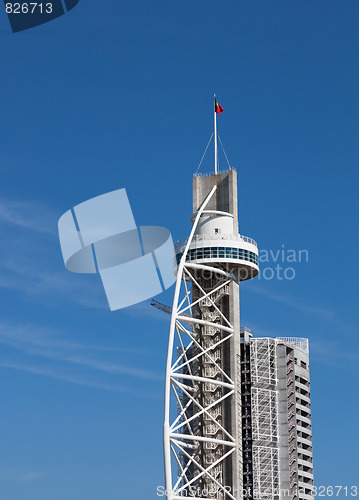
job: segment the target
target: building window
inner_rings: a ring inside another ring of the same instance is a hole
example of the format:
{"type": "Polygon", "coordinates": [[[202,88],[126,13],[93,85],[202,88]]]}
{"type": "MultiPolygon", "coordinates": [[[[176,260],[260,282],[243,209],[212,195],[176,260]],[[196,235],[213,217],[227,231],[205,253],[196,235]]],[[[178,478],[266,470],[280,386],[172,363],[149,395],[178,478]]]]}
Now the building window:
{"type": "Polygon", "coordinates": [[[215,234],[218,234],[219,233],[219,229],[217,228],[215,228],[214,232],[215,230],[215,234]]]}
{"type": "MultiPolygon", "coordinates": [[[[258,256],[252,252],[244,251],[240,249],[229,247],[207,247],[203,248],[195,249],[190,249],[187,255],[186,261],[192,261],[198,259],[206,259],[211,258],[224,259],[238,259],[248,261],[258,265],[258,256]]],[[[180,261],[183,253],[179,253],[176,256],[177,265],[180,261]]],[[[218,229],[219,234],[221,229],[218,229]]]]}

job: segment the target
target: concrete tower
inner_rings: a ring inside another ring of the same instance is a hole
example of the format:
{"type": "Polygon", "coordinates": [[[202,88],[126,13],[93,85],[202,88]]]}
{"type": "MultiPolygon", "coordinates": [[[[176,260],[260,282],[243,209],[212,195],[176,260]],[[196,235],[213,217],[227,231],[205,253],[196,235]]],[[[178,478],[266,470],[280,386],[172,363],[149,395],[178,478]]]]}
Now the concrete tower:
{"type": "Polygon", "coordinates": [[[239,302],[239,283],[254,277],[258,274],[258,251],[256,241],[238,234],[237,201],[237,176],[234,169],[223,173],[206,176],[195,176],[193,182],[193,226],[189,240],[176,244],[177,270],[177,280],[171,321],[166,383],[166,408],[164,437],[166,470],[166,486],[170,500],[195,492],[198,498],[242,498],[243,482],[242,419],[239,302]],[[173,482],[172,470],[175,463],[180,471],[177,481],[173,482]],[[171,414],[171,392],[178,412],[171,414]]]}

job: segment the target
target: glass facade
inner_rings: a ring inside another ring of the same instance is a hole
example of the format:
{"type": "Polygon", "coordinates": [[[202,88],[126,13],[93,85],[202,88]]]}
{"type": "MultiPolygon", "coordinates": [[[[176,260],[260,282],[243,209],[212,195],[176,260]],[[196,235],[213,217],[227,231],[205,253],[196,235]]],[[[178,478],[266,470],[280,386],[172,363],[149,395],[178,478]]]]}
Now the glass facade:
{"type": "MultiPolygon", "coordinates": [[[[191,261],[203,259],[236,259],[248,261],[258,266],[258,257],[255,253],[248,250],[236,248],[228,247],[206,247],[202,248],[189,249],[187,256],[186,261],[191,261]]],[[[178,265],[183,254],[184,253],[177,253],[176,258],[177,265],[178,265]]]]}

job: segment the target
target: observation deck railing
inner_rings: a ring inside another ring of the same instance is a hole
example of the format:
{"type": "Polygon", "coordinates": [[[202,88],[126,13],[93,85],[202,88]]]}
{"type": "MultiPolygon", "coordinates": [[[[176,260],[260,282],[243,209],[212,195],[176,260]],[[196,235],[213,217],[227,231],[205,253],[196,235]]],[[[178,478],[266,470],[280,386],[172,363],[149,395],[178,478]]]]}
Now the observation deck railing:
{"type": "MultiPolygon", "coordinates": [[[[198,234],[193,236],[192,242],[202,241],[209,240],[214,240],[218,241],[223,240],[228,240],[243,241],[251,244],[258,247],[257,242],[253,239],[249,237],[243,235],[237,234],[223,234],[219,233],[217,234],[198,234]]],[[[185,246],[188,240],[189,239],[181,239],[175,242],[175,247],[180,246],[185,246]]]]}

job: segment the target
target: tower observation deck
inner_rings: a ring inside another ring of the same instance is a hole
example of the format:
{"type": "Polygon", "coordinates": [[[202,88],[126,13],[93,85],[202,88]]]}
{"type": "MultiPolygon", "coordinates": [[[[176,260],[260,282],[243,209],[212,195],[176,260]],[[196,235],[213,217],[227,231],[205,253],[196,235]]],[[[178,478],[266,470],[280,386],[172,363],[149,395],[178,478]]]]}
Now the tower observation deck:
{"type": "MultiPolygon", "coordinates": [[[[246,236],[238,234],[237,199],[237,173],[232,169],[227,172],[215,175],[203,176],[193,176],[193,209],[192,222],[198,213],[199,209],[205,197],[215,185],[216,191],[201,214],[197,227],[191,241],[186,258],[186,262],[194,262],[227,268],[233,271],[240,282],[255,277],[258,273],[258,250],[256,241],[246,236]]],[[[176,260],[178,265],[182,256],[187,240],[176,242],[176,260]]]]}

